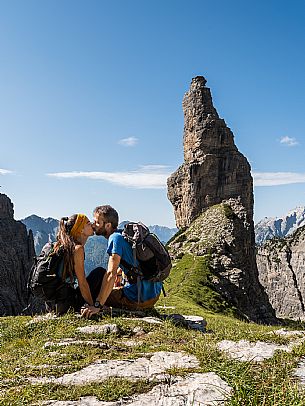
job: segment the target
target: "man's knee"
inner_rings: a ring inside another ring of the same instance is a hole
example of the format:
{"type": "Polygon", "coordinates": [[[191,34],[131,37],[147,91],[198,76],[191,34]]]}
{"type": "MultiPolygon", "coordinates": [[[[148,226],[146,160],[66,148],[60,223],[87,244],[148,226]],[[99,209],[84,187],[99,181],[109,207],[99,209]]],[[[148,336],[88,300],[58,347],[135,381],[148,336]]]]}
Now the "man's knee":
{"type": "Polygon", "coordinates": [[[90,288],[91,294],[93,297],[93,301],[99,292],[102,284],[102,281],[106,273],[106,270],[102,267],[98,267],[94,269],[93,269],[87,277],[87,281],[90,288]]]}
{"type": "Polygon", "coordinates": [[[92,286],[96,287],[96,285],[101,284],[102,281],[106,273],[106,269],[102,267],[97,267],[90,272],[86,279],[90,286],[92,286]]]}

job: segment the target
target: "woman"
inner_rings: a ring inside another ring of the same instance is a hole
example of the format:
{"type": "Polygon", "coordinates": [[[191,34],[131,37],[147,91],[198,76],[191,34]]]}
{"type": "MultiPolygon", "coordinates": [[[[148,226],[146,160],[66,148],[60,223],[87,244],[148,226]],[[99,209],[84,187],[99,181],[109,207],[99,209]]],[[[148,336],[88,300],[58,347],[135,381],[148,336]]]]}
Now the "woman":
{"type": "Polygon", "coordinates": [[[84,304],[94,306],[94,300],[99,292],[101,285],[103,274],[98,267],[86,277],[84,267],[84,246],[88,238],[94,234],[92,225],[88,218],[83,214],[75,214],[70,217],[65,217],[61,218],[57,235],[57,240],[54,246],[54,252],[58,253],[62,250],[64,253],[64,259],[59,270],[59,274],[64,282],[60,288],[56,292],[54,300],[46,302],[47,311],[55,310],[57,314],[64,314],[71,308],[78,312],[84,304]]]}

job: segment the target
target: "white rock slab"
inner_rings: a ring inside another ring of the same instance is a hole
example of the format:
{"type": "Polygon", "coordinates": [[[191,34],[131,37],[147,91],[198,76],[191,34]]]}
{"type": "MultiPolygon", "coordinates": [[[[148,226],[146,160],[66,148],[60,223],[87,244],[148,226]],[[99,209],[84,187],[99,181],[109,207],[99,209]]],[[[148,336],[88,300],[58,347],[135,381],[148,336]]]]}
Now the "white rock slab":
{"type": "Polygon", "coordinates": [[[140,341],[130,340],[126,340],[122,342],[122,344],[128,347],[134,347],[139,346],[143,344],[143,341],[139,340],[140,341]]]}
{"type": "Polygon", "coordinates": [[[76,330],[77,331],[86,334],[109,334],[113,333],[114,334],[118,334],[119,332],[119,327],[115,324],[106,324],[102,325],[90,325],[82,327],[78,327],[76,330]]]}
{"type": "Polygon", "coordinates": [[[109,345],[103,342],[96,340],[78,340],[71,338],[66,338],[58,342],[54,342],[50,341],[45,343],[43,347],[43,348],[56,347],[65,347],[73,345],[79,345],[96,347],[104,349],[108,349],[109,345]]]}
{"type": "Polygon", "coordinates": [[[166,384],[162,384],[155,386],[152,390],[145,394],[137,395],[123,401],[109,402],[100,401],[93,397],[84,397],[77,401],[52,401],[44,403],[45,405],[60,406],[120,406],[123,404],[127,406],[204,406],[217,406],[224,405],[232,392],[232,388],[215,373],[195,374],[189,374],[186,378],[175,377],[170,385],[166,384]]]}
{"type": "Polygon", "coordinates": [[[29,325],[34,324],[51,320],[57,319],[59,317],[56,314],[52,313],[47,313],[43,315],[40,315],[36,316],[26,324],[29,325]]]}
{"type": "Polygon", "coordinates": [[[190,315],[181,315],[183,316],[185,320],[195,322],[200,322],[204,321],[204,318],[202,316],[190,315]]]}
{"type": "Polygon", "coordinates": [[[152,317],[148,316],[150,317],[133,318],[124,318],[124,320],[129,320],[127,321],[133,320],[131,321],[136,321],[143,322],[141,321],[151,324],[162,324],[163,321],[160,319],[156,317],[152,317]]]}
{"type": "Polygon", "coordinates": [[[293,372],[293,376],[297,377],[298,378],[301,385],[301,386],[305,386],[305,358],[301,358],[301,359],[297,367],[298,368],[295,368],[293,372]]]}
{"type": "Polygon", "coordinates": [[[186,326],[192,329],[202,331],[200,332],[205,332],[205,330],[207,323],[204,319],[203,317],[194,315],[169,314],[171,315],[166,315],[162,316],[162,319],[155,317],[132,318],[129,318],[125,320],[130,320],[143,321],[150,324],[162,324],[163,321],[167,319],[171,320],[175,322],[181,323],[186,326]]]}
{"type": "Polygon", "coordinates": [[[270,334],[276,334],[276,335],[288,337],[291,336],[305,337],[305,331],[297,330],[288,330],[283,328],[281,329],[272,331],[270,334]]]}
{"type": "Polygon", "coordinates": [[[176,309],[176,307],[174,306],[158,305],[160,306],[155,306],[155,308],[160,309],[166,309],[164,310],[169,309],[176,309]]]}
{"type": "Polygon", "coordinates": [[[137,327],[134,327],[132,331],[135,336],[141,336],[145,335],[145,330],[141,327],[139,326],[135,326],[137,327]]]}
{"type": "Polygon", "coordinates": [[[186,354],[181,352],[162,352],[155,353],[148,358],[144,357],[132,360],[102,360],[95,362],[79,371],[64,375],[58,378],[51,377],[37,378],[29,378],[30,382],[35,383],[46,383],[51,382],[66,385],[82,385],[107,379],[111,377],[115,377],[128,378],[133,380],[146,379],[164,379],[164,374],[167,369],[172,368],[194,368],[199,367],[199,362],[195,356],[186,354]]]}
{"type": "Polygon", "coordinates": [[[194,315],[193,315],[172,314],[164,317],[166,319],[172,320],[174,322],[180,323],[189,328],[194,330],[198,330],[202,332],[206,332],[206,327],[207,323],[204,319],[203,317],[194,315]]]}
{"type": "Polygon", "coordinates": [[[302,343],[305,339],[300,339],[292,342],[287,345],[281,345],[259,341],[253,343],[246,340],[241,340],[237,342],[228,340],[223,340],[217,344],[218,349],[225,352],[230,358],[236,359],[242,361],[252,361],[259,362],[269,358],[272,358],[275,352],[275,351],[279,350],[287,352],[291,352],[294,347],[302,343]]]}
{"type": "MultiPolygon", "coordinates": [[[[123,404],[122,402],[120,403],[116,401],[115,402],[111,402],[99,401],[96,397],[92,396],[87,396],[89,397],[82,397],[78,400],[74,401],[47,401],[42,403],[42,405],[47,406],[122,406],[123,404]]],[[[124,406],[129,404],[124,402],[124,406]]]]}

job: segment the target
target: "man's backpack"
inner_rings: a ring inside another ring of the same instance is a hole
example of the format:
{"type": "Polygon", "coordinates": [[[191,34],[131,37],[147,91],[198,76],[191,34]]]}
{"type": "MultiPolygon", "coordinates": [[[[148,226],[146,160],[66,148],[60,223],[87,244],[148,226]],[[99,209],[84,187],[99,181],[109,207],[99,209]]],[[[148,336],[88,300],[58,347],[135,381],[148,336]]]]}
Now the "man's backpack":
{"type": "Polygon", "coordinates": [[[40,255],[34,259],[34,263],[31,270],[28,282],[28,290],[35,296],[46,301],[47,300],[52,300],[55,296],[57,291],[64,283],[60,274],[63,267],[64,255],[63,250],[59,249],[55,254],[54,249],[54,243],[47,243],[43,248],[40,255]]]}
{"type": "Polygon", "coordinates": [[[151,233],[148,228],[142,222],[134,223],[132,222],[125,225],[122,234],[125,240],[131,244],[134,258],[134,264],[129,264],[124,260],[121,259],[121,264],[128,269],[127,278],[129,283],[135,283],[139,282],[139,279],[154,282],[163,282],[169,275],[172,265],[170,257],[168,252],[155,234],[151,233]]]}

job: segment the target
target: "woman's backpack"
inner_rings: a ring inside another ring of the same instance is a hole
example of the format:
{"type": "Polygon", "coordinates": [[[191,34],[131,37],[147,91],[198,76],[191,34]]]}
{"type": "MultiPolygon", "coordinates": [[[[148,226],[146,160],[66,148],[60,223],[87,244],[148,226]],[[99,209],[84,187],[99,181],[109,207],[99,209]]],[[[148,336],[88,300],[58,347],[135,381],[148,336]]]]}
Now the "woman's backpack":
{"type": "Polygon", "coordinates": [[[56,292],[65,282],[62,279],[62,272],[64,264],[64,253],[62,249],[59,249],[56,253],[54,250],[54,243],[47,243],[43,248],[39,256],[35,257],[28,281],[28,290],[35,296],[46,301],[47,300],[51,300],[55,298],[56,292]]]}

